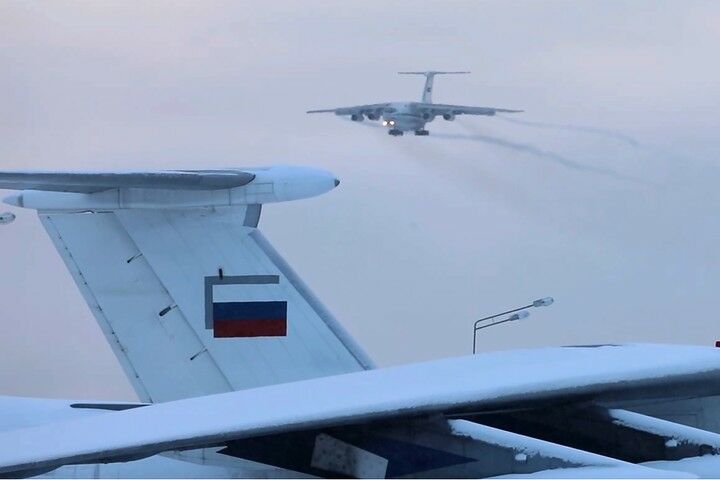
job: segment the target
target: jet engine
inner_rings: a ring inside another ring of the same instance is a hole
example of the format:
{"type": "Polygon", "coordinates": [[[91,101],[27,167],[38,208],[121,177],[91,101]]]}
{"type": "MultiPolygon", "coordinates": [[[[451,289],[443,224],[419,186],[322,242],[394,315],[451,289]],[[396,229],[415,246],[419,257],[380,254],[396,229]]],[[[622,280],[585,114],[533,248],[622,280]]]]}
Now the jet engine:
{"type": "Polygon", "coordinates": [[[353,121],[359,122],[364,120],[364,118],[363,114],[352,114],[350,118],[353,121]]]}
{"type": "Polygon", "coordinates": [[[434,120],[435,117],[436,116],[430,113],[426,112],[422,114],[422,117],[426,122],[430,122],[434,120]]]}
{"type": "Polygon", "coordinates": [[[443,119],[447,121],[452,121],[455,119],[455,115],[453,114],[443,114],[443,119]]]}
{"type": "Polygon", "coordinates": [[[374,113],[369,113],[366,115],[369,120],[379,120],[379,115],[374,113]]]}

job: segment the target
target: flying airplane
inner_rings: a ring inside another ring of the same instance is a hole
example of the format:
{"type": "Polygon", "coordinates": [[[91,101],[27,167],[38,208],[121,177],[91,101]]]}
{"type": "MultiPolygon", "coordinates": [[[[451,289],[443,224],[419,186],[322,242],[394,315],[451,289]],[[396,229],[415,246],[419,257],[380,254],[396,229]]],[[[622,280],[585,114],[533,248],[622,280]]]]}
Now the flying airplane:
{"type": "Polygon", "coordinates": [[[444,120],[453,121],[457,115],[481,115],[492,116],[499,112],[504,113],[517,113],[523,111],[488,107],[479,107],[443,104],[432,103],[432,94],[435,75],[444,74],[467,74],[471,72],[457,71],[453,72],[433,71],[423,72],[397,72],[404,75],[422,75],[426,77],[421,102],[392,102],[307,111],[307,113],[334,113],[339,116],[348,116],[351,120],[359,122],[365,119],[376,121],[382,119],[382,125],[388,128],[388,134],[395,136],[402,136],[404,132],[414,131],[415,135],[422,136],[429,136],[429,131],[425,129],[425,124],[434,120],[435,116],[441,116],[444,120]]]}
{"type": "MultiPolygon", "coordinates": [[[[340,182],[331,172],[301,166],[148,172],[0,172],[0,188],[18,190],[4,200],[12,206],[35,210],[140,400],[115,402],[0,397],[0,475],[8,477],[109,478],[353,477],[358,478],[471,477],[674,478],[701,475],[718,476],[720,462],[720,348],[673,345],[584,345],[491,352],[379,369],[257,228],[263,205],[312,197],[334,190],[340,182]]],[[[6,321],[6,331],[20,318],[6,321]]]]}

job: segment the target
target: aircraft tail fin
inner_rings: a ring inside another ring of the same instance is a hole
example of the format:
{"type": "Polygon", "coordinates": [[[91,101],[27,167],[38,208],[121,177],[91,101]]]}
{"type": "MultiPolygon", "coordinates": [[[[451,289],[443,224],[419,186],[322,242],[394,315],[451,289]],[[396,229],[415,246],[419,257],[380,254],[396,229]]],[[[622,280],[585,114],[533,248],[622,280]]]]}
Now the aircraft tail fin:
{"type": "Polygon", "coordinates": [[[37,209],[40,218],[142,402],[159,402],[364,370],[373,367],[369,359],[257,229],[262,203],[285,198],[296,198],[333,189],[338,183],[334,176],[313,170],[292,169],[294,175],[286,175],[287,170],[257,169],[253,180],[243,186],[209,192],[194,190],[154,190],[150,184],[139,190],[122,188],[92,193],[26,191],[9,199],[10,203],[37,209]]]}
{"type": "Polygon", "coordinates": [[[398,74],[407,75],[424,75],[426,78],[422,96],[422,103],[432,103],[432,95],[434,80],[435,75],[444,74],[468,74],[472,72],[466,71],[417,71],[409,72],[398,72],[398,74]]]}

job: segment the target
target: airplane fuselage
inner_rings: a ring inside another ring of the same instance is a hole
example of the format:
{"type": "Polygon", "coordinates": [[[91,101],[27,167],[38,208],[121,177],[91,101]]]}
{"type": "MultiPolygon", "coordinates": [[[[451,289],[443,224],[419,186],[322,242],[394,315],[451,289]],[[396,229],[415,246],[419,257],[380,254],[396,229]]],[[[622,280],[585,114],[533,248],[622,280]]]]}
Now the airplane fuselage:
{"type": "MultiPolygon", "coordinates": [[[[403,132],[414,132],[418,135],[426,135],[429,133],[425,129],[425,124],[434,120],[435,115],[420,110],[418,102],[392,102],[384,111],[382,116],[372,115],[354,115],[350,117],[354,121],[361,121],[366,118],[371,121],[375,121],[382,120],[382,125],[387,128],[391,135],[402,135],[403,132]]],[[[447,120],[453,120],[455,117],[443,117],[447,120]]]]}
{"type": "Polygon", "coordinates": [[[413,102],[405,102],[403,103],[395,103],[391,108],[396,111],[384,114],[382,124],[391,131],[397,131],[401,132],[410,131],[424,131],[425,124],[434,118],[425,114],[425,116],[415,108],[413,102]]]}

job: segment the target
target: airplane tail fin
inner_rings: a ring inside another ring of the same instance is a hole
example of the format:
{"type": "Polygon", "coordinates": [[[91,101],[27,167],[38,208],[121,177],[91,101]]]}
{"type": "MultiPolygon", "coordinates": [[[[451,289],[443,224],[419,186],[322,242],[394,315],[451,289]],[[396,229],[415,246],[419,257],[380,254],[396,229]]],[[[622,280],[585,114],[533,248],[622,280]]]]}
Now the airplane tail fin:
{"type": "MultiPolygon", "coordinates": [[[[307,197],[333,189],[339,182],[327,172],[288,167],[250,170],[240,179],[241,186],[227,188],[226,179],[215,186],[208,184],[219,172],[193,172],[204,179],[202,191],[164,179],[159,190],[153,187],[154,178],[146,179],[141,188],[125,187],[121,178],[109,186],[90,176],[74,183],[46,172],[45,184],[32,187],[56,191],[25,191],[5,199],[8,203],[35,209],[142,402],[159,402],[351,372],[373,367],[369,359],[257,229],[262,203],[307,197]]],[[[24,184],[0,171],[0,184],[4,188],[24,188],[24,184]]]]}
{"type": "Polygon", "coordinates": [[[424,75],[426,78],[422,96],[422,103],[432,103],[432,95],[434,80],[435,75],[444,74],[468,74],[472,72],[466,71],[418,71],[416,72],[398,72],[398,74],[409,75],[424,75]]]}

